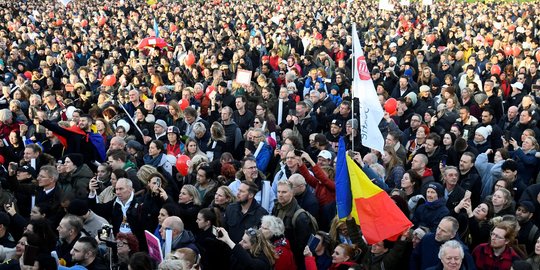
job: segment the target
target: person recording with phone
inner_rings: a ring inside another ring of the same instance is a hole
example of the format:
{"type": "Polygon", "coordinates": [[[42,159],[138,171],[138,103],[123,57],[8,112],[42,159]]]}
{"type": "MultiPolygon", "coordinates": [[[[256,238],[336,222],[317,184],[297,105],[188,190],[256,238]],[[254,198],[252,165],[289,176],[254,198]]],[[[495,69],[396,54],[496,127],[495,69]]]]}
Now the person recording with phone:
{"type": "Polygon", "coordinates": [[[202,209],[198,213],[196,221],[200,232],[196,236],[196,240],[197,246],[201,247],[201,249],[205,251],[205,256],[201,256],[201,263],[202,269],[228,269],[229,265],[230,252],[225,244],[217,239],[218,235],[217,227],[221,226],[219,216],[222,213],[216,208],[211,207],[202,209]]]}
{"type": "Polygon", "coordinates": [[[247,269],[268,270],[272,269],[275,264],[275,253],[273,247],[265,238],[262,232],[259,230],[251,228],[245,231],[239,243],[235,243],[229,236],[228,232],[223,228],[216,228],[218,236],[217,239],[225,243],[232,251],[230,259],[230,269],[247,269]]]}

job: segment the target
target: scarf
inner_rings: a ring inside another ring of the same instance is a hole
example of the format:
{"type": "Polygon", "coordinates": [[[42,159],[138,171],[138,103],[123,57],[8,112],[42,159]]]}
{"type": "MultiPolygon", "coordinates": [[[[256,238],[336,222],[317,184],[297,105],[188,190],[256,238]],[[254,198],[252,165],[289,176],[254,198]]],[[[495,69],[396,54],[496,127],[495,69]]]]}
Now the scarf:
{"type": "Polygon", "coordinates": [[[282,206],[281,204],[277,203],[276,202],[275,208],[277,211],[277,215],[282,221],[286,216],[290,216],[292,218],[293,214],[294,216],[294,211],[291,210],[295,209],[298,204],[295,198],[292,198],[292,201],[286,205],[282,206]]]}
{"type": "Polygon", "coordinates": [[[144,162],[146,165],[150,165],[154,167],[159,167],[163,156],[163,153],[161,153],[155,157],[153,157],[149,155],[148,154],[143,157],[144,162]]]}

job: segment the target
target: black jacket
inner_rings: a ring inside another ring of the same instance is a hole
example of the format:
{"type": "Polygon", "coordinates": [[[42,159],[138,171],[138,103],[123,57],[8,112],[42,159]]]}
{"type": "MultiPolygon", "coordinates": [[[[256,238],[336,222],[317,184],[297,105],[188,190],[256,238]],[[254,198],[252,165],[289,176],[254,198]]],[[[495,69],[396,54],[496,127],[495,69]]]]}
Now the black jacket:
{"type": "Polygon", "coordinates": [[[253,200],[248,211],[244,215],[241,210],[241,205],[238,203],[234,203],[228,206],[225,211],[225,219],[224,226],[227,230],[232,241],[238,243],[241,239],[244,234],[245,230],[260,225],[262,217],[269,213],[257,203],[256,200],[253,200]]]}

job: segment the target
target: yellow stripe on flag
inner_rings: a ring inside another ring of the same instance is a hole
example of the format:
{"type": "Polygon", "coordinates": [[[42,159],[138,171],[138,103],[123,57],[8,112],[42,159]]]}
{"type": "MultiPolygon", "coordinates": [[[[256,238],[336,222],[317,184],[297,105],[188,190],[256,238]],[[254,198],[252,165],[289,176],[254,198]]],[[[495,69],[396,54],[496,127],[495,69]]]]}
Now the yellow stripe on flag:
{"type": "Polygon", "coordinates": [[[352,198],[369,198],[383,191],[382,189],[375,185],[351,158],[348,154],[346,157],[347,163],[350,179],[351,184],[352,198]]]}

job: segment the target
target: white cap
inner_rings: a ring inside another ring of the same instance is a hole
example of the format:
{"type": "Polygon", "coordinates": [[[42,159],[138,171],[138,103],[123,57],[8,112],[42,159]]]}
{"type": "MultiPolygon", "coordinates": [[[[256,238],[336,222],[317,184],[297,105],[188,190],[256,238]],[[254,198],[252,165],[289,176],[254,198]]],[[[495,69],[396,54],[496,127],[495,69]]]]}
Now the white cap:
{"type": "Polygon", "coordinates": [[[511,84],[511,86],[520,90],[522,90],[524,86],[523,85],[521,82],[516,82],[513,84],[511,84]]]}
{"type": "Polygon", "coordinates": [[[322,150],[318,155],[318,157],[322,157],[326,159],[332,159],[332,155],[330,151],[326,150],[322,150]]]}

